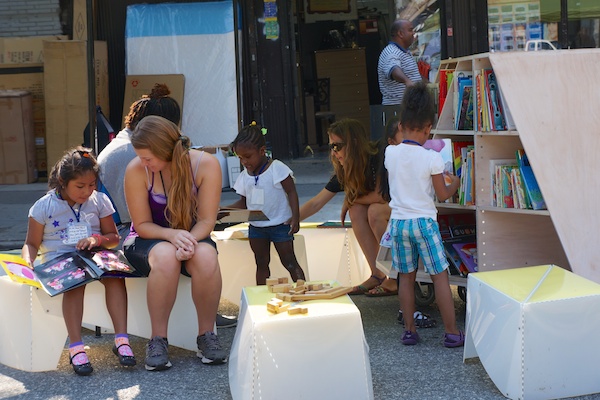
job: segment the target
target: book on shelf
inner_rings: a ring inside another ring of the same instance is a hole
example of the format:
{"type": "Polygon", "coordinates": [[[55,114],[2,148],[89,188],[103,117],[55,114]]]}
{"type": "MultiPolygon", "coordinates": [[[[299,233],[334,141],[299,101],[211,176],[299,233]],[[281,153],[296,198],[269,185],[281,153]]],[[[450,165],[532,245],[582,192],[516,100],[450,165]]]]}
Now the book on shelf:
{"type": "Polygon", "coordinates": [[[462,241],[458,243],[452,243],[452,247],[456,250],[460,257],[462,261],[468,269],[469,273],[478,271],[477,262],[477,245],[475,240],[470,241],[462,241]]]}
{"type": "Polygon", "coordinates": [[[454,128],[458,130],[473,130],[472,113],[473,106],[472,95],[472,89],[473,83],[472,75],[470,74],[463,73],[464,75],[458,77],[457,82],[457,93],[456,97],[457,103],[454,128]]]}
{"type": "Polygon", "coordinates": [[[441,115],[444,103],[447,97],[448,91],[452,81],[454,70],[445,70],[443,69],[439,71],[439,84],[438,107],[438,115],[441,115]]]}
{"type": "Polygon", "coordinates": [[[529,161],[523,149],[516,150],[517,163],[519,167],[527,195],[528,195],[531,206],[534,210],[546,209],[546,205],[529,161]]]}
{"type": "Polygon", "coordinates": [[[449,239],[455,237],[474,235],[476,226],[475,214],[471,211],[466,213],[448,214],[438,214],[437,219],[441,235],[443,240],[449,239]]]}
{"type": "Polygon", "coordinates": [[[469,272],[471,272],[465,263],[459,252],[455,247],[455,245],[458,245],[471,243],[475,243],[476,239],[474,235],[470,235],[472,236],[467,236],[448,239],[443,242],[444,248],[445,253],[451,268],[452,269],[459,273],[458,274],[453,272],[454,271],[449,271],[451,275],[467,276],[469,272]]]}
{"type": "Polygon", "coordinates": [[[531,205],[528,194],[527,196],[525,185],[519,168],[515,168],[511,170],[511,175],[513,190],[513,197],[516,208],[525,209],[532,209],[531,205]]]}
{"type": "Polygon", "coordinates": [[[33,270],[29,269],[26,262],[21,257],[3,254],[0,255],[1,264],[5,270],[9,269],[13,275],[7,273],[13,281],[43,288],[50,296],[54,296],[96,280],[106,278],[115,278],[138,277],[142,276],[134,267],[130,265],[121,250],[112,250],[102,249],[90,251],[74,251],[60,255],[42,264],[35,266],[33,270]]]}
{"type": "Polygon", "coordinates": [[[506,102],[503,97],[501,89],[497,81],[496,76],[492,69],[483,69],[474,71],[473,86],[474,84],[476,105],[473,116],[475,129],[485,132],[492,131],[514,130],[516,128],[506,102]]]}
{"type": "Polygon", "coordinates": [[[495,159],[493,160],[489,160],[490,170],[490,204],[495,207],[512,208],[512,199],[508,204],[504,198],[506,194],[505,191],[509,191],[512,198],[512,184],[507,188],[507,182],[503,182],[504,174],[508,169],[508,176],[510,179],[510,170],[517,167],[516,159],[495,159]]]}

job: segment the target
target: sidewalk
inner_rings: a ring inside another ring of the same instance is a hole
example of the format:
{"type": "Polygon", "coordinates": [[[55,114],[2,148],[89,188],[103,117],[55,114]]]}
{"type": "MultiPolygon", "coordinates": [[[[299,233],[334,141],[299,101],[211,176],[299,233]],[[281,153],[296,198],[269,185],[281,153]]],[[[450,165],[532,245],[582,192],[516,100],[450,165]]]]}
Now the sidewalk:
{"type": "MultiPolygon", "coordinates": [[[[68,360],[68,351],[64,350],[57,371],[32,373],[15,370],[0,364],[0,399],[117,399],[121,400],[192,399],[230,400],[227,365],[215,366],[204,366],[193,352],[171,347],[170,356],[173,367],[168,371],[151,373],[144,370],[143,364],[146,339],[132,337],[132,344],[139,365],[131,369],[122,369],[111,351],[113,336],[107,333],[98,338],[91,330],[84,330],[84,342],[90,347],[89,354],[95,370],[90,377],[79,377],[74,374],[68,360]]],[[[353,296],[353,300],[361,312],[366,340],[370,348],[370,359],[375,399],[477,399],[488,400],[505,398],[497,389],[478,360],[462,363],[463,349],[447,349],[442,346],[443,327],[436,303],[419,309],[438,321],[438,326],[419,330],[422,342],[415,346],[404,346],[399,342],[403,327],[397,323],[398,301],[396,296],[376,298],[353,296]]],[[[0,186],[0,250],[21,247],[25,237],[28,208],[47,190],[45,182],[26,185],[0,186]]],[[[321,190],[330,177],[332,169],[327,156],[319,155],[314,158],[307,158],[285,161],[295,173],[298,193],[302,204],[321,190]]],[[[343,197],[340,193],[320,212],[309,221],[338,220],[343,197]]],[[[308,398],[321,399],[335,399],[335,387],[328,393],[310,393],[310,387],[302,378],[302,371],[298,370],[298,388],[290,388],[290,398],[294,398],[294,393],[309,393],[308,398]]],[[[457,321],[460,328],[464,328],[466,305],[458,297],[453,286],[457,321]]],[[[219,329],[219,335],[225,348],[229,351],[236,328],[219,329]]],[[[230,189],[222,192],[222,204],[227,204],[238,198],[230,189]]],[[[577,399],[600,399],[600,394],[577,399]]],[[[331,371],[342,375],[345,371],[331,371]]]]}

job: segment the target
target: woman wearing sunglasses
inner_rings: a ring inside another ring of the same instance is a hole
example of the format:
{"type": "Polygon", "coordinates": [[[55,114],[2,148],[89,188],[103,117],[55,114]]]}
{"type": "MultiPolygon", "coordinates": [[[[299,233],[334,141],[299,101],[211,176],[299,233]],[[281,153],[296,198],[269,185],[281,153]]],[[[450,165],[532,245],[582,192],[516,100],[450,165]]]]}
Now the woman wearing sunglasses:
{"type": "Polygon", "coordinates": [[[345,197],[340,218],[343,223],[348,212],[352,223],[352,228],[371,269],[372,274],[366,281],[355,287],[350,294],[366,294],[371,290],[376,288],[385,295],[397,295],[397,282],[393,279],[386,279],[386,275],[376,267],[376,258],[379,248],[379,242],[386,228],[389,217],[388,199],[384,198],[380,192],[380,174],[382,151],[376,142],[370,141],[368,134],[360,122],[353,119],[342,119],[332,124],[328,129],[329,143],[331,158],[335,173],[325,187],[318,194],[303,205],[300,210],[300,216],[301,220],[309,217],[317,212],[339,192],[345,192],[345,197]]]}
{"type": "MultiPolygon", "coordinates": [[[[340,218],[343,223],[348,212],[352,223],[352,228],[371,270],[372,274],[366,281],[355,287],[349,294],[356,295],[364,294],[370,297],[396,295],[398,291],[397,280],[388,277],[375,266],[381,238],[386,230],[391,213],[387,174],[383,169],[383,156],[386,145],[398,145],[402,140],[397,136],[399,131],[398,118],[392,118],[386,127],[386,140],[381,143],[371,142],[365,129],[359,121],[352,119],[342,119],[332,124],[328,130],[331,161],[334,167],[334,174],[324,188],[318,194],[300,207],[300,220],[306,219],[319,211],[339,192],[344,192],[345,196],[340,218]]],[[[422,329],[436,326],[436,320],[417,310],[414,314],[415,324],[422,329]]],[[[403,323],[403,316],[400,310],[398,317],[398,322],[403,323]]]]}

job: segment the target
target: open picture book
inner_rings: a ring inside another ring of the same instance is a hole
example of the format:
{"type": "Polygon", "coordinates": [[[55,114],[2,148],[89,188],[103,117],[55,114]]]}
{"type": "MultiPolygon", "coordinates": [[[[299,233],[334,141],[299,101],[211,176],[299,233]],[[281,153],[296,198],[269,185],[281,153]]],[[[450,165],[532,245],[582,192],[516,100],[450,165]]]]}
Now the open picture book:
{"type": "Polygon", "coordinates": [[[142,276],[127,261],[122,251],[102,249],[97,251],[75,251],[63,254],[44,263],[36,266],[31,271],[24,259],[16,255],[0,254],[0,263],[6,273],[13,281],[26,284],[44,289],[51,297],[99,279],[112,277],[121,278],[142,276]]]}

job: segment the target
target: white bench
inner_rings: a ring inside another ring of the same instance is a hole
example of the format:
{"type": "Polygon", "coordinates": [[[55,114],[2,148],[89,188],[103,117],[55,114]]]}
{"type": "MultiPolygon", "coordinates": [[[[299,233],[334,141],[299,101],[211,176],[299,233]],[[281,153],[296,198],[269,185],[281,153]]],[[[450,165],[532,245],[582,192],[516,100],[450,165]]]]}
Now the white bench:
{"type": "MultiPolygon", "coordinates": [[[[12,282],[7,276],[0,276],[0,296],[3,305],[0,309],[0,335],[3,339],[0,343],[0,363],[18,369],[28,371],[46,371],[56,369],[67,338],[67,333],[62,314],[62,296],[49,297],[43,290],[12,282]]],[[[182,276],[178,288],[178,296],[170,318],[168,335],[170,344],[196,352],[197,319],[190,293],[191,287],[191,279],[182,276]]],[[[128,292],[128,332],[133,335],[147,338],[151,331],[150,322],[146,301],[146,288],[147,278],[132,278],[126,280],[128,292]]],[[[83,323],[86,325],[112,328],[112,323],[105,306],[104,286],[98,282],[93,282],[86,287],[83,323]]]]}

